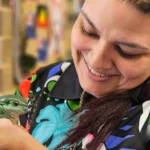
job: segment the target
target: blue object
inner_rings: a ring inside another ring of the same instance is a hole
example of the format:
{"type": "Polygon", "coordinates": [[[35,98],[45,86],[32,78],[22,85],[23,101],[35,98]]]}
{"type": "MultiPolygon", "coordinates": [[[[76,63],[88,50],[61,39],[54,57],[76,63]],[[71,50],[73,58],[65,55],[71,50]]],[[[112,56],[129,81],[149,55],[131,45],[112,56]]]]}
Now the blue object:
{"type": "Polygon", "coordinates": [[[38,59],[37,57],[38,61],[46,61],[47,59],[47,54],[48,46],[48,42],[49,41],[45,40],[41,39],[43,40],[39,40],[38,45],[38,59]]]}
{"type": "Polygon", "coordinates": [[[26,24],[26,37],[29,38],[35,38],[36,37],[35,26],[35,15],[33,13],[29,13],[27,17],[26,24]]]}

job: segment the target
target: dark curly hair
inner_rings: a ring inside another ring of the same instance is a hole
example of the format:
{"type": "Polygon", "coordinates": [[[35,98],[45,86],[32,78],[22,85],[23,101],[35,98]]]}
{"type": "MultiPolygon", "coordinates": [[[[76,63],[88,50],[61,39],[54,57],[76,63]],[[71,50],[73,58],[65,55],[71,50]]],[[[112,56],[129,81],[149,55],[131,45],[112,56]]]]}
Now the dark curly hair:
{"type": "Polygon", "coordinates": [[[100,143],[103,143],[110,132],[118,125],[121,120],[126,114],[130,107],[136,105],[140,104],[149,99],[150,99],[150,78],[149,78],[137,87],[126,92],[123,92],[119,91],[115,93],[110,93],[100,98],[96,98],[88,94],[86,94],[84,98],[84,102],[81,108],[80,109],[76,111],[74,115],[76,115],[84,110],[88,110],[80,116],[80,125],[70,131],[71,134],[68,137],[64,142],[59,145],[56,149],[57,150],[62,146],[66,144],[72,144],[82,140],[89,133],[93,133],[94,137],[93,141],[89,144],[87,146],[88,150],[95,150],[99,147],[100,143]]]}

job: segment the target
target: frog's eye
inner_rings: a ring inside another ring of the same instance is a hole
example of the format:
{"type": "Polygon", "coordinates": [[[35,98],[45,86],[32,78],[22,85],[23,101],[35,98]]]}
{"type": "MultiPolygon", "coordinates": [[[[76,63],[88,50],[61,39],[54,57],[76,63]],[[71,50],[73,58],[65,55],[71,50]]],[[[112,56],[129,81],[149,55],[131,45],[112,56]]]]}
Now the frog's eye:
{"type": "Polygon", "coordinates": [[[13,103],[13,106],[18,106],[19,104],[19,102],[17,101],[13,101],[12,105],[13,103]]]}

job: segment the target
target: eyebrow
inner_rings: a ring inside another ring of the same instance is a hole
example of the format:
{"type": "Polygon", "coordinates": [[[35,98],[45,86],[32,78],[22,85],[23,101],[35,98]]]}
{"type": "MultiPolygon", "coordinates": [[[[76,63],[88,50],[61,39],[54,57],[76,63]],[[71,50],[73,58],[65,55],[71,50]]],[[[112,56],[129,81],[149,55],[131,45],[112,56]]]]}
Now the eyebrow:
{"type": "Polygon", "coordinates": [[[149,50],[149,48],[147,48],[138,44],[134,43],[129,43],[131,42],[127,43],[129,42],[119,42],[117,41],[114,43],[126,46],[132,48],[142,49],[145,50],[149,50]]]}
{"type": "Polygon", "coordinates": [[[91,26],[93,28],[99,33],[98,29],[96,27],[92,21],[90,19],[86,13],[82,10],[81,9],[81,13],[87,21],[91,26]]]}
{"type": "MultiPolygon", "coordinates": [[[[120,41],[115,41],[116,44],[120,44],[131,48],[136,48],[145,50],[149,50],[149,48],[147,48],[138,44],[134,43],[126,42],[120,42],[122,41],[118,42],[120,41]]],[[[97,31],[99,34],[99,31],[94,24],[90,19],[86,13],[82,10],[81,9],[81,13],[83,16],[91,26],[91,27],[97,31]]]]}

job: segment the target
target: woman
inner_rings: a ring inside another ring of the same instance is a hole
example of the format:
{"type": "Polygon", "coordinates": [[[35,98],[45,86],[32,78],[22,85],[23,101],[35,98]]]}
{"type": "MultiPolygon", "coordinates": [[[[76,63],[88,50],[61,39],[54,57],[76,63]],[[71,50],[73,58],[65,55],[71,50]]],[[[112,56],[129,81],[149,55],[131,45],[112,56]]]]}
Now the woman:
{"type": "Polygon", "coordinates": [[[27,115],[21,117],[21,123],[32,135],[27,133],[13,125],[7,120],[2,119],[0,124],[1,134],[1,149],[22,149],[26,150],[35,149],[43,150],[47,148],[51,150],[56,149],[67,149],[112,150],[131,150],[135,149],[142,150],[150,149],[150,144],[149,140],[150,136],[149,117],[149,97],[150,99],[149,91],[150,87],[149,83],[150,71],[150,61],[150,0],[86,0],[79,16],[72,30],[72,51],[73,61],[60,62],[40,69],[31,75],[21,83],[19,89],[15,92],[29,99],[29,107],[27,115]]]}

